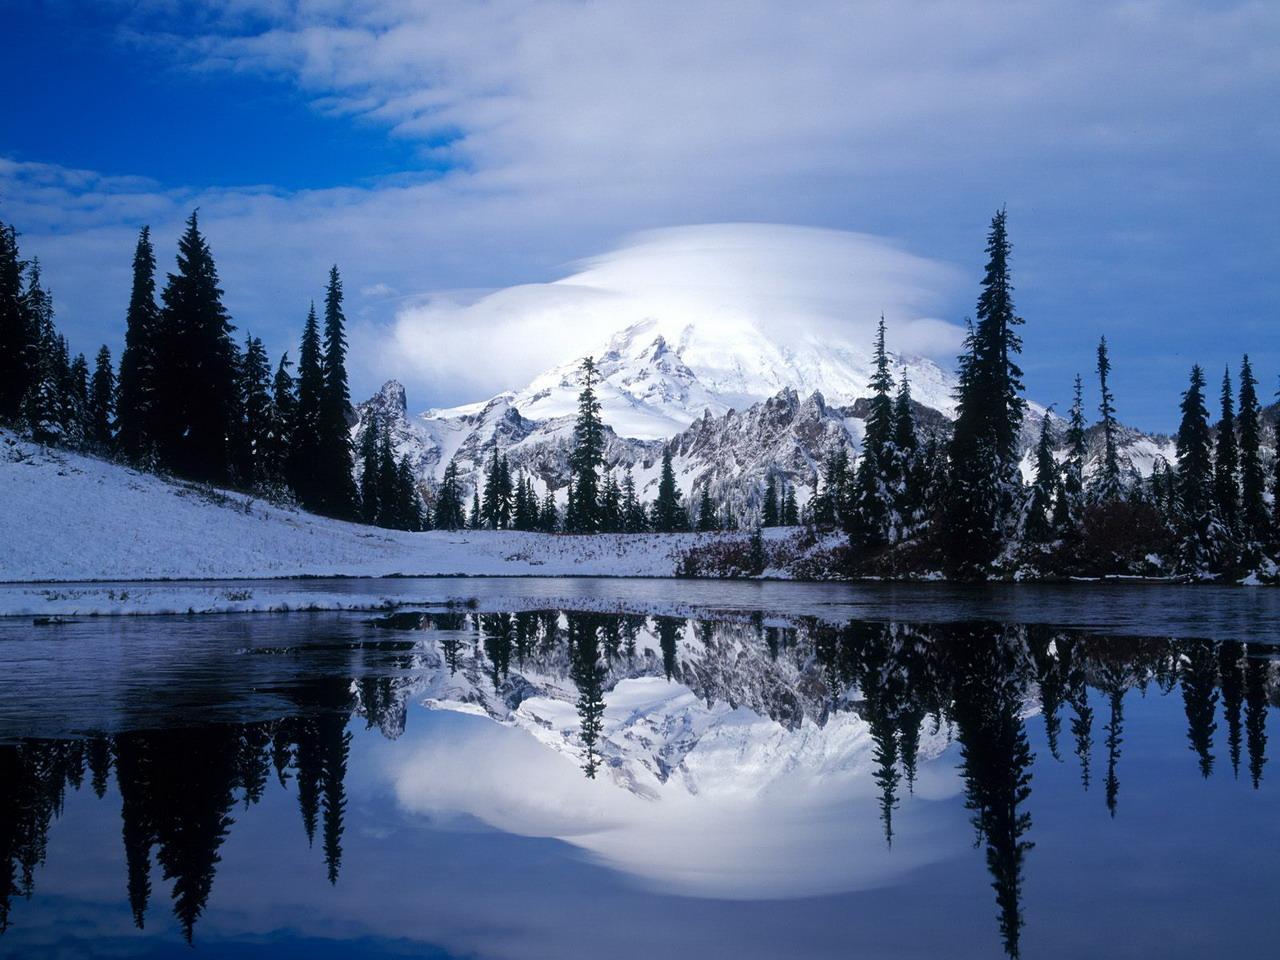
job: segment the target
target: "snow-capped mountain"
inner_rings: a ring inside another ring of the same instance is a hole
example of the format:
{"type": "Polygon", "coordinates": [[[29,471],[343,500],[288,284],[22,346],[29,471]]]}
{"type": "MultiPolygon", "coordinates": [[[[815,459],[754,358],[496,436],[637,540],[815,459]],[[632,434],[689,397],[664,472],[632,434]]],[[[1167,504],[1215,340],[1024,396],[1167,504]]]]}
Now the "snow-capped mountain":
{"type": "MultiPolygon", "coordinates": [[[[864,430],[860,400],[866,399],[871,371],[870,352],[850,345],[811,339],[796,347],[765,335],[755,324],[676,325],[649,318],[617,332],[594,353],[600,377],[598,392],[607,428],[606,459],[609,469],[632,470],[643,497],[654,496],[663,444],[670,442],[678,481],[688,497],[710,484],[713,495],[740,510],[753,511],[768,472],[785,475],[803,502],[813,490],[821,463],[839,446],[856,452],[864,430]]],[[[474,484],[496,447],[507,457],[515,470],[529,473],[540,492],[563,490],[568,480],[567,462],[580,387],[580,357],[538,376],[522,390],[499,394],[488,401],[409,416],[402,386],[393,381],[358,408],[357,440],[372,414],[390,424],[397,453],[405,455],[428,486],[439,479],[450,459],[456,461],[466,484],[474,484]]],[[[925,357],[893,356],[894,370],[909,377],[922,419],[945,424],[953,412],[953,377],[925,357]]]]}
{"type": "MultiPolygon", "coordinates": [[[[766,336],[755,324],[673,325],[649,318],[617,332],[595,354],[600,377],[598,392],[607,429],[605,458],[608,470],[631,470],[642,498],[655,497],[663,445],[669,444],[679,485],[690,500],[708,486],[715,501],[729,504],[738,517],[754,516],[770,472],[794,486],[802,504],[815,492],[822,464],[838,448],[854,454],[861,446],[872,361],[870,351],[835,342],[806,341],[800,348],[766,336]]],[[[358,408],[357,441],[372,414],[390,425],[397,454],[406,455],[429,490],[454,459],[469,494],[496,448],[507,457],[514,471],[528,473],[540,493],[565,490],[580,381],[580,357],[540,375],[522,390],[503,393],[481,403],[409,415],[403,387],[393,380],[358,408]]],[[[954,414],[954,377],[926,357],[892,356],[895,374],[909,377],[919,426],[929,433],[945,433],[954,414]]],[[[1121,447],[1137,472],[1147,475],[1158,458],[1173,459],[1172,442],[1125,429],[1121,447]]],[[[1022,440],[1028,451],[1034,446],[1044,409],[1032,404],[1022,440]]],[[[1023,472],[1032,469],[1029,452],[1023,472]]]]}

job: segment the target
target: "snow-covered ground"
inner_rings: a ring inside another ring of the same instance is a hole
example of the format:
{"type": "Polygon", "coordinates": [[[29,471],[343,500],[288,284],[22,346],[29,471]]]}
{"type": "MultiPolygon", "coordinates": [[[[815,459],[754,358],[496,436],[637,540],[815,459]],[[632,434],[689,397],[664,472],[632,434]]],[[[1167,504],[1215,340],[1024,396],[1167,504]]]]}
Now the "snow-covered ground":
{"type": "Polygon", "coordinates": [[[477,575],[672,576],[680,553],[709,535],[603,535],[580,537],[501,531],[403,533],[330,520],[241,495],[166,480],[88,456],[43,448],[0,432],[0,582],[189,579],[193,580],[323,576],[392,576],[477,575]]]}

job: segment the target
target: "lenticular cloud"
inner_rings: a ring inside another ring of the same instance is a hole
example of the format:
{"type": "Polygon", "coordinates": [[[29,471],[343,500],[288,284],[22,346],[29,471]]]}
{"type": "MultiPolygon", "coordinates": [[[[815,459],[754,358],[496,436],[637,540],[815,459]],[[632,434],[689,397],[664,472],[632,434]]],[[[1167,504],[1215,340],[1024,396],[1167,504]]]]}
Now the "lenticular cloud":
{"type": "Polygon", "coordinates": [[[635,235],[615,250],[575,263],[572,274],[552,282],[514,286],[471,299],[434,297],[400,311],[385,349],[385,366],[410,382],[431,382],[439,392],[472,392],[479,397],[522,385],[542,371],[588,351],[622,328],[648,319],[675,343],[691,324],[705,335],[733,333],[762,336],[783,347],[820,337],[863,347],[869,346],[877,319],[883,311],[890,324],[894,351],[950,361],[961,341],[960,327],[937,318],[960,284],[957,272],[948,265],[907,253],[884,239],[861,233],[774,224],[716,224],[660,229],[635,235]]]}

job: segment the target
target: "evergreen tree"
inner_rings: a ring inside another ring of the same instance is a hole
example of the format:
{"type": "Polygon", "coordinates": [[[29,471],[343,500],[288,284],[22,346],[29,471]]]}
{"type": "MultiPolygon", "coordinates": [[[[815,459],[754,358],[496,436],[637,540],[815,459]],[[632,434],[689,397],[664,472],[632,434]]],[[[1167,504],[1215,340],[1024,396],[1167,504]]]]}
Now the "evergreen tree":
{"type": "Polygon", "coordinates": [[[1221,394],[1221,417],[1218,424],[1217,446],[1214,468],[1214,499],[1220,520],[1228,531],[1234,532],[1238,527],[1239,501],[1239,457],[1235,427],[1234,398],[1229,370],[1224,370],[1221,394]]]}
{"type": "Polygon", "coordinates": [[[318,506],[322,512],[342,519],[355,516],[356,493],[353,479],[351,442],[348,423],[350,400],[345,362],[347,346],[343,308],[343,288],[336,264],[330,270],[325,298],[323,342],[322,382],[317,423],[319,447],[318,506]]]}
{"type": "Polygon", "coordinates": [[[676,484],[671,458],[670,446],[664,447],[659,482],[657,498],[654,504],[652,526],[655,532],[673,532],[687,528],[687,519],[685,510],[681,502],[681,493],[676,484]]]}
{"type": "Polygon", "coordinates": [[[424,529],[425,518],[416,480],[406,454],[402,455],[396,467],[396,481],[398,497],[397,528],[416,533],[424,529]]]}
{"type": "Polygon", "coordinates": [[[1238,414],[1240,474],[1241,482],[1241,528],[1245,541],[1257,543],[1264,539],[1267,519],[1264,492],[1265,484],[1261,454],[1261,413],[1256,391],[1257,382],[1253,374],[1247,354],[1241,362],[1238,414]]]}
{"type": "Polygon", "coordinates": [[[556,533],[560,526],[559,511],[557,505],[554,492],[549,488],[539,510],[539,530],[548,533],[556,533]]]}
{"type": "Polygon", "coordinates": [[[400,489],[396,458],[392,447],[389,424],[384,420],[379,423],[378,446],[378,457],[377,498],[378,502],[377,525],[388,528],[396,528],[400,526],[400,489]]]}
{"type": "Polygon", "coordinates": [[[479,490],[477,487],[473,492],[472,505],[469,518],[469,527],[474,530],[481,529],[484,524],[484,520],[482,508],[480,500],[479,490]]]}
{"type": "Polygon", "coordinates": [[[273,469],[272,464],[275,423],[272,376],[267,353],[261,339],[248,335],[240,360],[239,381],[239,403],[242,420],[240,432],[241,442],[241,462],[238,475],[244,484],[253,489],[265,490],[269,487],[273,469]]]}
{"type": "Polygon", "coordinates": [[[909,381],[905,368],[900,377],[898,394],[895,401],[892,455],[895,461],[891,473],[895,480],[894,505],[902,536],[907,538],[923,523],[925,514],[924,487],[927,481],[916,432],[909,381]]]}
{"type": "Polygon", "coordinates": [[[175,472],[200,480],[222,483],[231,479],[237,408],[236,374],[238,352],[230,336],[234,328],[222,303],[222,294],[212,253],[199,229],[197,215],[193,211],[178,245],[177,272],[169,274],[162,296],[160,366],[156,403],[158,448],[163,462],[175,472]]]}
{"type": "Polygon", "coordinates": [[[505,529],[511,526],[513,502],[513,492],[507,458],[500,456],[495,446],[485,482],[482,515],[485,526],[491,529],[505,529]]]}
{"type": "Polygon", "coordinates": [[[532,491],[530,482],[522,471],[515,482],[515,493],[512,514],[514,528],[521,531],[527,531],[536,529],[536,518],[537,500],[532,491]]]}
{"type": "Polygon", "coordinates": [[[581,365],[582,389],[578,398],[578,415],[574,431],[574,446],[569,462],[573,483],[574,499],[569,507],[573,518],[572,532],[592,533],[599,529],[599,471],[603,463],[604,436],[600,404],[595,392],[598,374],[592,357],[585,357],[581,365]]]}
{"type": "Polygon", "coordinates": [[[1122,487],[1113,396],[1109,388],[1108,379],[1111,369],[1106,339],[1102,337],[1097,348],[1097,367],[1101,397],[1099,408],[1104,441],[1103,455],[1094,492],[1096,499],[1101,502],[1107,502],[1120,498],[1122,487]]]}
{"type": "Polygon", "coordinates": [[[822,492],[815,498],[814,513],[814,522],[821,525],[833,525],[842,522],[841,507],[846,498],[846,494],[849,463],[847,452],[843,447],[839,447],[829,455],[824,466],[822,481],[822,492]]]}
{"type": "Polygon", "coordinates": [[[882,313],[879,319],[873,351],[873,374],[868,385],[871,391],[863,447],[864,451],[870,448],[879,460],[893,439],[895,422],[893,392],[894,386],[886,345],[886,323],[882,313]]]}
{"type": "Polygon", "coordinates": [[[1017,473],[1017,440],[1025,407],[1020,370],[1014,359],[1021,351],[1021,340],[1015,329],[1024,322],[1015,314],[1009,266],[1010,249],[1004,209],[994,216],[987,242],[988,261],[977,308],[977,320],[966,339],[966,350],[960,359],[958,410],[950,451],[952,469],[944,511],[943,543],[949,566],[954,573],[965,574],[981,570],[999,554],[1021,495],[1021,483],[1017,473]]]}
{"type": "MultiPolygon", "coordinates": [[[[89,416],[89,365],[82,352],[67,366],[59,366],[65,378],[60,390],[62,401],[62,420],[66,434],[66,442],[73,446],[82,446],[88,438],[90,429],[89,416]]],[[[67,347],[65,337],[59,336],[59,356],[67,356],[67,347]]]]}
{"type": "Polygon", "coordinates": [[[1058,486],[1058,469],[1054,457],[1049,415],[1047,411],[1043,418],[1036,456],[1036,471],[1030,499],[1024,524],[1024,535],[1029,543],[1040,544],[1053,540],[1053,499],[1058,486]]]}
{"type": "Polygon", "coordinates": [[[894,385],[887,354],[885,321],[882,314],[879,321],[873,353],[873,374],[868,386],[872,393],[860,455],[853,479],[852,515],[847,518],[846,527],[854,545],[864,550],[872,550],[890,543],[891,529],[895,529],[891,472],[896,465],[896,457],[893,447],[895,416],[893,395],[894,385]]]}
{"type": "Polygon", "coordinates": [[[778,526],[780,522],[780,515],[776,477],[771,469],[766,478],[761,515],[761,526],[766,527],[778,526]]]}
{"type": "Polygon", "coordinates": [[[65,417],[62,392],[66,383],[65,345],[58,336],[54,327],[52,297],[43,287],[39,261],[31,263],[27,288],[24,294],[23,305],[30,331],[27,366],[29,376],[22,406],[22,416],[33,439],[43,444],[66,440],[65,417]]]}
{"type": "Polygon", "coordinates": [[[361,506],[360,518],[365,524],[376,525],[383,512],[378,497],[381,472],[379,454],[381,431],[380,417],[370,404],[368,418],[360,438],[359,453],[361,468],[359,491],[361,506]]]}
{"type": "Polygon", "coordinates": [[[1204,394],[1205,381],[1200,366],[1192,367],[1189,386],[1180,405],[1182,417],[1176,440],[1178,460],[1178,530],[1180,541],[1181,566],[1189,573],[1204,573],[1215,560],[1212,445],[1204,394]]]}
{"type": "Polygon", "coordinates": [[[113,425],[114,421],[116,388],[114,371],[110,352],[107,346],[103,345],[97,354],[89,392],[89,439],[98,450],[107,451],[113,447],[114,439],[113,425]]]}
{"type": "Polygon", "coordinates": [[[622,507],[625,532],[632,533],[645,532],[648,528],[648,522],[643,504],[639,500],[636,489],[633,475],[629,467],[623,477],[622,486],[622,507]]]}
{"type": "Polygon", "coordinates": [[[158,413],[156,407],[162,357],[160,313],[155,298],[155,279],[156,261],[148,227],[142,227],[133,257],[133,279],[126,319],[125,347],[120,364],[117,405],[118,444],[125,457],[135,461],[145,460],[155,451],[158,413]]]}
{"type": "Polygon", "coordinates": [[[298,401],[295,381],[289,370],[292,365],[286,352],[281,357],[274,376],[272,388],[272,423],[270,439],[263,468],[268,488],[275,494],[280,493],[288,484],[294,425],[297,418],[298,401]]]}
{"type": "Polygon", "coordinates": [[[800,524],[799,512],[794,485],[787,484],[783,500],[781,514],[782,524],[786,526],[795,526],[800,524]]]}
{"type": "Polygon", "coordinates": [[[598,507],[598,531],[612,533],[621,532],[623,527],[623,519],[621,499],[621,490],[613,474],[607,472],[600,489],[598,507]]]}
{"type": "MultiPolygon", "coordinates": [[[[1066,441],[1067,452],[1063,470],[1064,508],[1071,527],[1078,525],[1082,507],[1085,463],[1087,455],[1086,434],[1083,405],[1082,379],[1078,373],[1075,378],[1073,400],[1068,422],[1066,441]]],[[[1070,532],[1064,529],[1060,532],[1070,532]]]]}
{"type": "Polygon", "coordinates": [[[700,532],[711,532],[718,529],[718,525],[715,507],[710,494],[710,486],[709,481],[703,488],[699,502],[697,529],[700,532]]]}
{"type": "Polygon", "coordinates": [[[289,478],[300,503],[308,509],[318,510],[323,506],[324,497],[318,481],[319,464],[322,454],[319,429],[324,382],[319,327],[315,307],[312,303],[304,325],[299,355],[296,411],[293,423],[289,478]]]}
{"type": "Polygon", "coordinates": [[[0,221],[0,421],[16,422],[22,414],[23,403],[31,378],[31,329],[24,303],[23,278],[26,264],[21,260],[16,229],[0,221]]]}
{"type": "Polygon", "coordinates": [[[465,527],[465,519],[461,488],[459,482],[456,461],[451,460],[445,469],[435,503],[434,526],[438,529],[456,530],[465,527]]]}

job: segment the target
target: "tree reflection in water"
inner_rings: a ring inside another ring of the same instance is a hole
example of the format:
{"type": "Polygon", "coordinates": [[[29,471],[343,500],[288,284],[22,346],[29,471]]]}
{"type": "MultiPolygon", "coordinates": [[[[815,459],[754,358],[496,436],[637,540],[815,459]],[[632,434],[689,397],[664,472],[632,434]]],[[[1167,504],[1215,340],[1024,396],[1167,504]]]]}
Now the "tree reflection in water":
{"type": "Polygon", "coordinates": [[[1237,643],[1114,637],[1042,627],[978,623],[920,625],[855,621],[839,627],[809,619],[784,625],[759,614],[733,621],[695,622],[672,616],[534,610],[516,612],[397,615],[378,622],[406,638],[350,645],[353,656],[376,649],[380,668],[299,679],[267,692],[278,701],[274,718],[122,730],[70,739],[28,738],[0,745],[0,931],[9,925],[14,897],[31,897],[52,823],[62,814],[67,791],[87,788],[104,798],[113,775],[120,798],[126,896],[138,928],[144,927],[152,897],[152,865],[159,865],[178,925],[189,942],[208,900],[224,844],[239,810],[258,803],[275,782],[293,791],[308,844],[319,838],[328,880],[339,883],[347,814],[346,785],[353,716],[395,738],[405,727],[407,698],[433,673],[474,677],[514,710],[526,696],[552,694],[530,677],[559,677],[576,695],[579,745],[585,776],[594,777],[610,764],[606,710],[610,690],[627,677],[653,677],[687,685],[703,702],[747,707],[791,729],[849,711],[864,720],[871,747],[873,782],[885,844],[895,842],[895,815],[916,785],[922,737],[949,730],[955,742],[966,810],[994,888],[999,932],[1008,956],[1019,956],[1023,928],[1022,887],[1032,839],[1033,754],[1026,719],[1038,712],[1049,762],[1063,762],[1069,734],[1082,789],[1090,790],[1095,737],[1106,751],[1103,801],[1113,818],[1119,812],[1126,697],[1131,691],[1181,694],[1187,740],[1201,776],[1215,773],[1219,706],[1225,728],[1225,751],[1233,774],[1260,789],[1266,762],[1267,718],[1278,690],[1272,650],[1237,643]],[[1095,709],[1104,723],[1095,733],[1095,709]]]}

